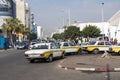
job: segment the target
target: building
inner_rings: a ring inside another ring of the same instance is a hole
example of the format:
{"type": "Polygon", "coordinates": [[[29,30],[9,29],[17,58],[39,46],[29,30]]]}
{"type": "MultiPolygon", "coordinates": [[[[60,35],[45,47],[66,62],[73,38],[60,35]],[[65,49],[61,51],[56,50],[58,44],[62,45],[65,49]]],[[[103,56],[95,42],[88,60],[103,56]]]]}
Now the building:
{"type": "Polygon", "coordinates": [[[30,20],[31,15],[30,10],[28,3],[27,3],[23,0],[15,0],[15,18],[18,18],[22,23],[23,24],[24,24],[26,28],[30,28],[31,24],[30,26],[31,18],[30,20]]]}
{"type": "Polygon", "coordinates": [[[34,14],[31,14],[31,25],[30,30],[32,34],[37,34],[37,25],[34,20],[34,14]]]}
{"type": "MultiPolygon", "coordinates": [[[[104,22],[94,22],[82,23],[78,23],[72,24],[70,25],[76,26],[80,28],[80,32],[81,31],[87,26],[90,25],[95,26],[100,29],[102,35],[103,33],[104,35],[109,37],[109,39],[112,38],[113,39],[117,38],[119,44],[120,42],[120,11],[119,11],[113,15],[108,21],[104,22]]],[[[53,32],[52,35],[56,33],[58,33],[62,30],[60,29],[59,28],[57,32],[53,32]]]]}
{"type": "Polygon", "coordinates": [[[0,0],[0,29],[2,29],[2,26],[4,22],[5,24],[5,20],[8,18],[18,18],[21,22],[23,24],[27,27],[25,28],[30,28],[31,25],[30,24],[31,21],[30,16],[30,9],[28,3],[24,3],[26,2],[23,0],[0,0]]]}
{"type": "Polygon", "coordinates": [[[37,39],[42,39],[43,37],[43,30],[41,26],[37,26],[37,39]]]}
{"type": "Polygon", "coordinates": [[[120,11],[119,11],[113,15],[108,21],[110,25],[109,29],[110,33],[110,37],[114,39],[115,38],[117,38],[118,42],[120,42],[120,11]]]}
{"type": "Polygon", "coordinates": [[[108,36],[109,27],[109,23],[107,22],[90,22],[86,23],[79,23],[71,24],[80,28],[80,31],[82,31],[85,27],[90,25],[95,26],[100,29],[102,35],[103,34],[106,36],[108,36]]]}
{"type": "Polygon", "coordinates": [[[0,29],[2,29],[2,26],[4,22],[5,24],[5,20],[8,18],[10,18],[14,16],[13,9],[13,0],[3,0],[5,1],[1,0],[0,1],[0,29]]]}
{"type": "Polygon", "coordinates": [[[26,28],[30,28],[31,26],[31,13],[30,8],[28,4],[29,3],[25,3],[25,22],[26,28]]]}

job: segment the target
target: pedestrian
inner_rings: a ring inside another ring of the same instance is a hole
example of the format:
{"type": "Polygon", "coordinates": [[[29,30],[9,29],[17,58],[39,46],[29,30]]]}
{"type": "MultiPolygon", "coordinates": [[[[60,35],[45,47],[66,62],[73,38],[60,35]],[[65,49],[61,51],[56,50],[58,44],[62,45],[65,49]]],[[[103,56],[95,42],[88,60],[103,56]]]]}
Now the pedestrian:
{"type": "Polygon", "coordinates": [[[113,38],[111,38],[110,41],[110,42],[113,46],[114,43],[113,38]]]}
{"type": "Polygon", "coordinates": [[[6,50],[7,49],[7,45],[5,41],[4,43],[4,49],[6,50]]]}
{"type": "Polygon", "coordinates": [[[81,47],[82,42],[79,38],[78,43],[81,47]]]}

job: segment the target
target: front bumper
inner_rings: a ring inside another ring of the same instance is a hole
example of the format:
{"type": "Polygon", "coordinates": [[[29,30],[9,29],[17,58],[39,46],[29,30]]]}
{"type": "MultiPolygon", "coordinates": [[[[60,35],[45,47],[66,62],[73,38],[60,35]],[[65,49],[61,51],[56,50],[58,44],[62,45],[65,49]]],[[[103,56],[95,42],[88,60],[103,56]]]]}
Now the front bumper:
{"type": "Polygon", "coordinates": [[[25,55],[25,58],[28,59],[46,59],[46,57],[38,55],[25,55]]]}

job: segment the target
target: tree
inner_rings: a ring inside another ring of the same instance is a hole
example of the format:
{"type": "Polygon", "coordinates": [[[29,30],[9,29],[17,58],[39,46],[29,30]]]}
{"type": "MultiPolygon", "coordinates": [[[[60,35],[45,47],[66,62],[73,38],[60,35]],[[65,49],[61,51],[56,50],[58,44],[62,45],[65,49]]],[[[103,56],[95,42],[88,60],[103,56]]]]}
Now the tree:
{"type": "Polygon", "coordinates": [[[30,36],[29,37],[30,32],[29,28],[25,28],[22,33],[23,33],[25,37],[26,35],[28,40],[30,36]]]}
{"type": "Polygon", "coordinates": [[[7,20],[6,18],[6,23],[5,23],[1,26],[3,26],[3,32],[5,33],[6,32],[8,38],[10,38],[10,43],[13,44],[13,40],[16,40],[12,37],[16,34],[14,33],[22,33],[23,30],[25,26],[22,24],[21,24],[20,20],[19,20],[16,18],[8,18],[7,20]]]}
{"type": "Polygon", "coordinates": [[[81,35],[80,29],[78,27],[74,26],[70,26],[64,31],[64,35],[65,39],[75,39],[76,37],[80,37],[81,35]]]}
{"type": "Polygon", "coordinates": [[[64,39],[64,33],[58,33],[54,34],[52,38],[56,39],[54,40],[60,39],[64,39]]]}
{"type": "Polygon", "coordinates": [[[99,36],[101,32],[100,29],[95,26],[89,25],[85,27],[82,31],[83,37],[87,37],[85,38],[89,37],[94,38],[99,36]]]}
{"type": "Polygon", "coordinates": [[[30,41],[31,41],[35,39],[37,39],[37,34],[30,33],[29,36],[30,41]]]}

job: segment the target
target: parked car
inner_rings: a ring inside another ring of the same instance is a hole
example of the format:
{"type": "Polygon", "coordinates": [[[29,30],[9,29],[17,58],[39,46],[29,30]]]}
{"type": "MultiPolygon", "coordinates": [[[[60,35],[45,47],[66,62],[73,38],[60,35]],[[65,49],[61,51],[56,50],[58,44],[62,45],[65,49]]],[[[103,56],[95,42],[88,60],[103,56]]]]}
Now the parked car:
{"type": "Polygon", "coordinates": [[[55,44],[57,43],[37,43],[39,44],[35,44],[34,48],[32,48],[32,49],[25,52],[25,58],[29,60],[30,62],[31,63],[32,63],[36,60],[43,59],[49,62],[52,62],[53,60],[53,58],[59,57],[64,58],[65,52],[64,50],[60,49],[58,45],[55,44]]]}
{"type": "Polygon", "coordinates": [[[28,47],[25,43],[21,42],[19,43],[18,43],[16,47],[18,48],[16,49],[27,49],[28,47]]]}
{"type": "Polygon", "coordinates": [[[109,47],[109,52],[112,53],[119,54],[120,56],[120,44],[116,45],[114,45],[109,47]]]}
{"type": "Polygon", "coordinates": [[[36,40],[32,40],[29,45],[29,48],[27,49],[32,49],[34,45],[34,44],[39,43],[42,41],[38,39],[34,39],[36,40]]]}
{"type": "Polygon", "coordinates": [[[109,51],[109,46],[111,46],[110,42],[109,41],[99,40],[101,41],[91,42],[94,44],[90,45],[87,45],[82,47],[82,49],[88,52],[88,53],[91,52],[95,54],[96,54],[103,51],[109,51]]]}
{"type": "Polygon", "coordinates": [[[76,46],[74,43],[70,42],[61,42],[60,44],[60,48],[65,50],[66,54],[72,53],[79,54],[81,53],[81,46],[76,46]]]}

